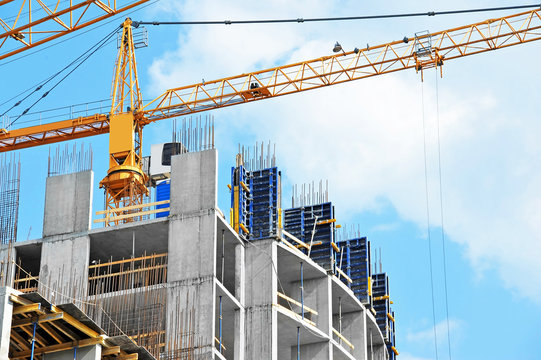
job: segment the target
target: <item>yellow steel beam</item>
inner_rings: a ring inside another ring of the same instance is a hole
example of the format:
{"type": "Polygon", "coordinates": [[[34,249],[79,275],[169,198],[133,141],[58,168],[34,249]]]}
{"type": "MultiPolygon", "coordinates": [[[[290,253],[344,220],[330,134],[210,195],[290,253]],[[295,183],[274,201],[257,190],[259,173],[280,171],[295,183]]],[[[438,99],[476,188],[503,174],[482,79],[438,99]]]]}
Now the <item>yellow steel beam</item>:
{"type": "Polygon", "coordinates": [[[97,332],[91,329],[65,312],[53,305],[51,305],[51,311],[54,313],[59,314],[63,314],[63,320],[78,330],[82,332],[86,335],[93,338],[98,337],[101,335],[97,332]]]}
{"type": "Polygon", "coordinates": [[[13,310],[13,315],[20,314],[22,314],[30,312],[42,312],[40,303],[36,303],[32,304],[15,307],[13,310]]]}
{"type": "Polygon", "coordinates": [[[12,321],[12,328],[16,327],[20,327],[32,325],[34,322],[41,323],[46,322],[50,322],[63,319],[65,314],[63,313],[50,313],[52,314],[47,314],[41,315],[37,317],[20,319],[12,321]]]}
{"type": "MultiPolygon", "coordinates": [[[[22,0],[20,4],[19,15],[8,21],[5,16],[14,14],[0,14],[0,23],[5,31],[0,34],[0,49],[6,48],[9,43],[5,40],[11,37],[14,41],[18,41],[18,47],[11,47],[5,52],[0,55],[0,60],[55,39],[75,31],[94,24],[149,1],[145,0],[133,1],[123,6],[117,8],[115,0],[110,6],[99,0],[72,1],[68,2],[58,0],[53,10],[41,1],[28,1],[22,0]],[[34,19],[30,18],[34,11],[31,7],[32,4],[43,10],[44,15],[34,19]],[[29,13],[28,21],[19,16],[25,8],[29,13]],[[69,21],[65,18],[69,16],[69,21]]],[[[0,1],[0,5],[13,1],[5,0],[0,1]]]]}
{"type": "Polygon", "coordinates": [[[101,134],[109,132],[109,123],[106,115],[101,114],[97,114],[91,116],[39,125],[4,132],[0,132],[0,152],[15,150],[36,146],[48,144],[101,134]]]}

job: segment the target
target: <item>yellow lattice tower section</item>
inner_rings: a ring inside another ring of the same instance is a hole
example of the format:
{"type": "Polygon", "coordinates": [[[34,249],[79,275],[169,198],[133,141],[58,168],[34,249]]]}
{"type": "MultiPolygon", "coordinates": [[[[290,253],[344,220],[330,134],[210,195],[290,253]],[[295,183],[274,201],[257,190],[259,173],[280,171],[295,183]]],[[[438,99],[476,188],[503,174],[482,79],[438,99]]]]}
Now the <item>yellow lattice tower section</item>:
{"type": "MultiPolygon", "coordinates": [[[[109,121],[110,132],[109,139],[109,169],[106,176],[100,183],[100,188],[105,188],[106,210],[111,210],[113,214],[118,215],[131,212],[138,211],[138,205],[142,205],[144,196],[148,195],[146,184],[148,177],[142,170],[142,130],[143,124],[136,115],[138,110],[142,107],[142,99],[138,83],[132,28],[132,22],[129,18],[124,21],[112,87],[112,104],[109,121]]],[[[115,223],[132,221],[137,219],[130,217],[122,220],[116,220],[115,223]]]]}

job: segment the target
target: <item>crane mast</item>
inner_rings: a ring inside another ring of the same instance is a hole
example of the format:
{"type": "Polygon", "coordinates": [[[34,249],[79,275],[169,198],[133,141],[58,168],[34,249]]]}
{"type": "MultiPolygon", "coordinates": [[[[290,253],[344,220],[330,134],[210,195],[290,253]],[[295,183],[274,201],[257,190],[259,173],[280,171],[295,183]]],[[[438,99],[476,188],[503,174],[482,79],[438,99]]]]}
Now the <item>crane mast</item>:
{"type": "Polygon", "coordinates": [[[145,125],[159,120],[296,93],[365,78],[408,69],[413,69],[420,73],[429,68],[440,68],[447,61],[511,46],[541,40],[541,10],[533,10],[438,32],[420,35],[402,40],[296,63],[167,90],[156,99],[144,105],[139,88],[132,30],[132,22],[129,18],[124,21],[112,87],[112,103],[110,114],[99,114],[19,129],[0,129],[0,152],[4,152],[105,133],[109,133],[109,169],[106,176],[100,183],[106,194],[106,210],[112,210],[115,215],[121,215],[119,208],[123,211],[131,211],[141,204],[148,191],[146,186],[147,176],[142,169],[142,130],[145,125]]]}
{"type": "Polygon", "coordinates": [[[143,123],[140,115],[136,116],[138,110],[142,108],[142,96],[139,88],[131,19],[127,18],[124,22],[122,28],[122,35],[119,47],[112,87],[112,103],[109,118],[109,168],[106,176],[99,184],[105,191],[105,199],[106,210],[112,210],[121,208],[125,209],[143,204],[143,199],[149,192],[145,184],[148,180],[148,176],[142,171],[142,135],[143,123]]]}

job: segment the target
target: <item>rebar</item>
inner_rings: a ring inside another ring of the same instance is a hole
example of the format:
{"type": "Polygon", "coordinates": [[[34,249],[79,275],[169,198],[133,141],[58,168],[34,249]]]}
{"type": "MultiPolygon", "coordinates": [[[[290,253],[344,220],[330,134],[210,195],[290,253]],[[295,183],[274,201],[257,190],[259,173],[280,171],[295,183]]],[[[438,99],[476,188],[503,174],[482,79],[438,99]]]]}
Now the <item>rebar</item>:
{"type": "Polygon", "coordinates": [[[202,116],[186,118],[182,119],[180,126],[177,126],[177,119],[173,120],[172,142],[180,144],[181,145],[173,149],[173,155],[183,154],[189,152],[197,152],[212,149],[214,149],[214,117],[209,115],[208,115],[203,118],[202,116]]]}
{"type": "Polygon", "coordinates": [[[91,145],[86,149],[84,143],[81,142],[80,149],[77,148],[77,144],[73,144],[71,151],[68,144],[65,144],[62,150],[61,146],[57,146],[51,155],[51,148],[49,148],[48,165],[48,177],[67,174],[92,170],[93,163],[92,162],[93,154],[91,145]]]}
{"type": "Polygon", "coordinates": [[[238,152],[241,156],[241,162],[237,164],[237,166],[242,165],[249,171],[257,171],[266,169],[276,167],[276,146],[277,145],[273,144],[271,153],[271,145],[270,140],[266,147],[266,151],[263,141],[260,145],[257,141],[253,148],[253,151],[250,151],[250,147],[246,146],[241,146],[239,143],[239,148],[238,152]]]}
{"type": "Polygon", "coordinates": [[[17,235],[17,228],[19,203],[20,183],[20,174],[21,168],[20,157],[14,154],[4,155],[0,156],[0,244],[8,244],[16,241],[17,235]]]}
{"type": "Polygon", "coordinates": [[[320,180],[318,186],[318,190],[317,190],[314,182],[306,184],[301,184],[300,191],[298,185],[294,185],[292,189],[292,208],[315,205],[324,203],[328,202],[328,180],[325,180],[325,188],[323,180],[320,180]]]}

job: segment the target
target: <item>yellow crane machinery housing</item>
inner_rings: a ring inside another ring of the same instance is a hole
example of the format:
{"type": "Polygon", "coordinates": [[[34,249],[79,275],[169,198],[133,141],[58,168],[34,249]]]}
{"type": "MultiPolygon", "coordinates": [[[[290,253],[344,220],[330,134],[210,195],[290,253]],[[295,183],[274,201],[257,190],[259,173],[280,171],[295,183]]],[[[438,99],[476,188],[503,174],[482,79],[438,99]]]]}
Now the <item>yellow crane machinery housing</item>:
{"type": "Polygon", "coordinates": [[[146,185],[147,177],[141,167],[142,130],[144,126],[156,121],[280,96],[408,69],[414,69],[421,73],[428,68],[441,68],[445,61],[525,43],[541,39],[541,10],[533,10],[451,29],[366,48],[296,63],[167,90],[160,96],[144,105],[138,83],[132,31],[132,22],[129,18],[123,23],[122,38],[115,69],[111,110],[109,114],[99,114],[18,129],[1,129],[0,134],[0,152],[4,152],[106,133],[110,133],[109,140],[109,171],[99,185],[106,191],[106,208],[112,210],[141,204],[144,195],[149,194],[146,185]]]}

